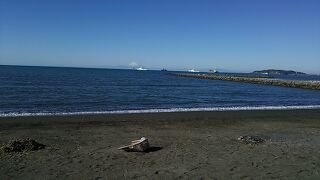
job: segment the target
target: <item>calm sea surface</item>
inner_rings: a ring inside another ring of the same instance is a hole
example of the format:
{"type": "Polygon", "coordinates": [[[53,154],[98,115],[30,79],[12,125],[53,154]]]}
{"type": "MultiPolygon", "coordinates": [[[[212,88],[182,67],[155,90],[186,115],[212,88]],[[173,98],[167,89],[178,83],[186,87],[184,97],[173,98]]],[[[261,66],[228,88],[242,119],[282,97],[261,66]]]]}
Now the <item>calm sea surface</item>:
{"type": "MultiPolygon", "coordinates": [[[[0,66],[0,116],[52,115],[57,114],[85,114],[118,113],[157,112],[178,111],[221,110],[272,109],[320,108],[320,91],[316,90],[299,89],[242,83],[178,77],[168,75],[168,72],[156,71],[145,71],[77,68],[28,67],[16,66],[0,66]]],[[[320,80],[320,76],[301,76],[297,77],[292,76],[288,77],[280,77],[286,79],[293,79],[320,80]]]]}

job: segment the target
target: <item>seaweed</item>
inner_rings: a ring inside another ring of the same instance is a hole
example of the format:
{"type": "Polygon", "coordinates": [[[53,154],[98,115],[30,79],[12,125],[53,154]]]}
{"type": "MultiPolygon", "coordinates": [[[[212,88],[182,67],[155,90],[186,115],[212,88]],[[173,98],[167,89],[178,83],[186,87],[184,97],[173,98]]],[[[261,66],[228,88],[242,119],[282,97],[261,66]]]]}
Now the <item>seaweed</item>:
{"type": "Polygon", "coordinates": [[[3,151],[8,153],[11,152],[21,152],[34,151],[42,149],[46,148],[45,147],[45,145],[38,142],[32,139],[26,138],[28,139],[15,139],[10,141],[0,149],[4,150],[3,151]]]}
{"type": "Polygon", "coordinates": [[[255,136],[248,135],[244,136],[241,136],[237,139],[240,141],[246,144],[251,144],[249,145],[256,144],[254,145],[258,144],[261,144],[266,142],[267,141],[263,138],[259,136],[255,136]]]}

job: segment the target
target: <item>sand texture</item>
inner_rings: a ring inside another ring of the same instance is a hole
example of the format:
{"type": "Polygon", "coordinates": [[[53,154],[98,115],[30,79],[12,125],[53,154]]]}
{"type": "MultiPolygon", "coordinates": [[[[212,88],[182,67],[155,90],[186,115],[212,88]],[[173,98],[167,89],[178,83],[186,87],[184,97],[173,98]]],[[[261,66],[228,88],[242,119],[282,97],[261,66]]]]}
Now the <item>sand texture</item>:
{"type": "Polygon", "coordinates": [[[320,110],[297,110],[293,111],[260,111],[165,113],[116,115],[80,116],[0,118],[0,144],[4,144],[15,138],[30,138],[46,145],[44,149],[26,152],[0,153],[0,179],[274,179],[320,179],[320,110]],[[134,152],[124,152],[116,148],[128,144],[131,140],[138,139],[143,136],[147,137],[152,147],[148,153],[134,152]],[[245,144],[236,139],[244,135],[256,135],[265,139],[264,143],[255,145],[245,144]]]}

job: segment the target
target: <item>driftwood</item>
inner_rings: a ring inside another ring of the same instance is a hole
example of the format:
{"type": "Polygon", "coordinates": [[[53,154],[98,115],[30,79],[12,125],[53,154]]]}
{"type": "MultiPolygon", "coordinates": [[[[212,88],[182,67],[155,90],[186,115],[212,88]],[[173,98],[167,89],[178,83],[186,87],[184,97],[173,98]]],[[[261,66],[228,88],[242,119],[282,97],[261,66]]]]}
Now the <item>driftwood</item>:
{"type": "Polygon", "coordinates": [[[126,146],[123,146],[117,149],[121,149],[129,152],[144,152],[148,150],[150,146],[148,141],[149,140],[144,137],[140,138],[142,139],[131,141],[131,144],[126,146]]]}

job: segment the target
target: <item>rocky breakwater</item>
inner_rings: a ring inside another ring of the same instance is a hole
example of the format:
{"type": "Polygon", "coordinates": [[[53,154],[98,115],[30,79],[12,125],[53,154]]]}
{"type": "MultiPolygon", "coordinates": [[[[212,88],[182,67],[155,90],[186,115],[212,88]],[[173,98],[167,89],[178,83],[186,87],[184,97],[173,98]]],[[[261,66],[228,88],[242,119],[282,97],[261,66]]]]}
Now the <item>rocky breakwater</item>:
{"type": "Polygon", "coordinates": [[[173,73],[172,75],[180,77],[184,77],[199,78],[204,79],[219,80],[228,81],[241,82],[259,84],[268,85],[279,86],[295,88],[300,88],[309,89],[320,90],[320,82],[318,81],[311,81],[291,80],[283,80],[266,78],[250,77],[244,77],[232,76],[222,75],[202,74],[198,74],[178,73],[173,73]]]}

